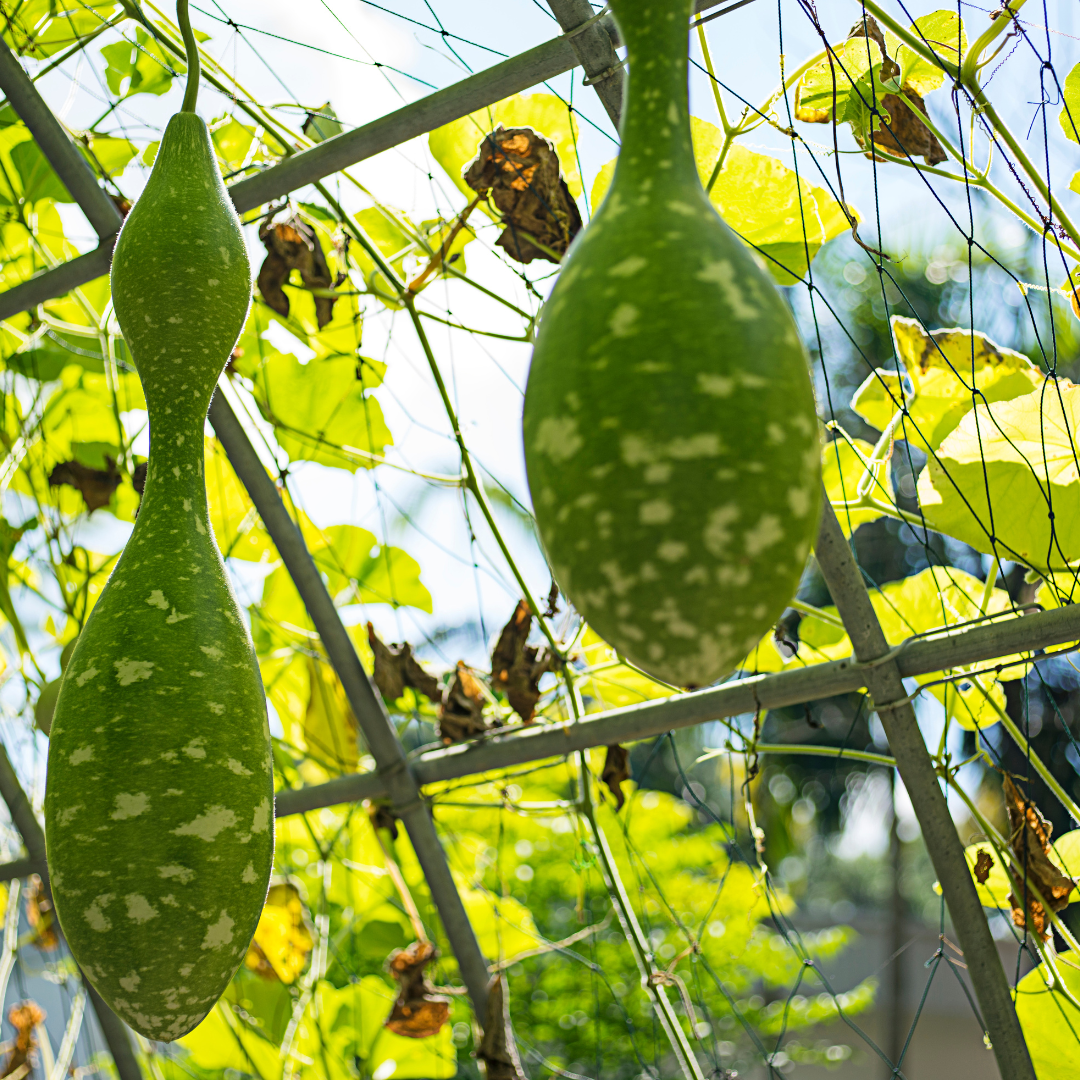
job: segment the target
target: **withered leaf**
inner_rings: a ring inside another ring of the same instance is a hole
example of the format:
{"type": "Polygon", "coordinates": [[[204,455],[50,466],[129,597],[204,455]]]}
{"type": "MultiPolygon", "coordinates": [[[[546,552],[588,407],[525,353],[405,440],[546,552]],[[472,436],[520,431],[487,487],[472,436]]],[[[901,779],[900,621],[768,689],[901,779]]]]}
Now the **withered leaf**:
{"type": "MultiPolygon", "coordinates": [[[[870,135],[872,144],[886,154],[903,159],[922,156],[927,165],[936,165],[946,160],[947,156],[934,134],[926,127],[907,103],[897,94],[885,94],[879,100],[879,107],[883,110],[880,127],[870,135]]],[[[865,23],[861,19],[850,31],[849,38],[868,37],[877,43],[884,58],[881,69],[881,79],[886,82],[899,76],[900,68],[889,56],[883,33],[873,17],[865,16],[865,23]]],[[[924,99],[910,86],[904,85],[903,92],[921,113],[926,114],[924,99]]],[[[856,139],[865,150],[865,142],[856,132],[856,139]]],[[[869,150],[866,157],[875,157],[874,152],[869,150]]]]}
{"type": "Polygon", "coordinates": [[[82,496],[89,513],[108,505],[113,494],[120,485],[122,477],[113,460],[106,456],[105,460],[107,468],[103,470],[96,469],[74,460],[60,463],[54,466],[49,475],[48,482],[50,486],[68,485],[77,489],[82,496]]]}
{"type": "Polygon", "coordinates": [[[290,882],[271,885],[252,941],[245,957],[245,966],[265,980],[292,984],[303,970],[314,947],[314,936],[298,888],[290,882]]]}
{"type": "MultiPolygon", "coordinates": [[[[260,225],[259,236],[268,253],[260,269],[257,281],[259,290],[268,306],[283,316],[288,316],[290,307],[288,298],[282,288],[294,268],[299,272],[303,284],[309,288],[330,289],[334,283],[322,248],[314,229],[295,214],[280,223],[265,219],[260,225]]],[[[315,296],[316,319],[320,329],[331,322],[334,298],[315,296]]]]}
{"type": "Polygon", "coordinates": [[[500,972],[495,975],[489,984],[487,1006],[482,1040],[477,1050],[477,1058],[485,1062],[487,1080],[526,1080],[513,1034],[505,976],[500,972]]]}
{"type": "Polygon", "coordinates": [[[625,803],[625,797],[621,787],[622,782],[630,779],[628,768],[628,751],[619,744],[608,745],[601,779],[608,787],[616,799],[616,812],[620,811],[625,803]]]}
{"type": "MultiPolygon", "coordinates": [[[[1038,809],[1006,774],[1003,786],[1010,826],[1010,845],[1019,863],[1025,867],[1027,877],[1055,913],[1068,905],[1068,896],[1076,886],[1076,881],[1062,874],[1049,858],[1052,825],[1041,815],[1038,809]]],[[[1032,896],[1021,876],[1010,866],[1009,872],[1014,890],[1009,895],[1014,924],[1039,934],[1044,941],[1050,937],[1050,919],[1042,904],[1032,896]],[[1027,912],[1025,917],[1024,904],[1018,897],[1026,897],[1027,912]]]]}
{"type": "Polygon", "coordinates": [[[423,668],[413,655],[409,643],[387,645],[380,640],[369,621],[367,625],[368,639],[374,655],[374,670],[373,679],[384,698],[392,702],[401,697],[406,687],[411,687],[437,703],[442,697],[442,689],[437,679],[423,668]]]}
{"type": "Polygon", "coordinates": [[[512,259],[527,264],[539,257],[558,264],[582,224],[576,204],[560,172],[560,163],[553,144],[529,127],[507,129],[501,126],[482,140],[477,156],[464,173],[465,183],[477,193],[489,194],[506,227],[496,242],[512,259]]]}
{"type": "Polygon", "coordinates": [[[438,733],[444,744],[449,745],[483,733],[488,729],[483,713],[485,699],[482,686],[463,661],[458,661],[453,679],[445,692],[439,714],[438,733]]]}
{"type": "Polygon", "coordinates": [[[33,944],[41,951],[52,951],[59,947],[60,941],[52,901],[39,876],[35,874],[30,876],[26,896],[26,918],[33,934],[33,944]]]}
{"type": "Polygon", "coordinates": [[[504,691],[511,706],[525,724],[531,723],[535,714],[535,707],[540,696],[539,679],[546,672],[558,670],[558,658],[546,648],[529,647],[526,643],[532,624],[532,615],[526,600],[520,600],[510,620],[503,629],[492,653],[492,678],[493,688],[504,691]]]}
{"type": "Polygon", "coordinates": [[[989,875],[994,864],[993,859],[987,850],[980,848],[977,852],[976,860],[973,870],[974,876],[979,884],[985,884],[989,877],[989,875]]]}
{"type": "Polygon", "coordinates": [[[387,961],[387,968],[399,985],[398,995],[384,1026],[396,1034],[412,1038],[427,1038],[435,1035],[448,1020],[450,1008],[448,998],[438,994],[425,976],[424,967],[439,955],[435,946],[428,942],[417,941],[402,949],[393,950],[387,961]]]}
{"type": "Polygon", "coordinates": [[[373,828],[387,830],[390,834],[392,840],[397,841],[399,834],[397,823],[397,818],[392,807],[388,804],[383,802],[376,802],[369,807],[369,818],[373,828]]]}
{"type": "Polygon", "coordinates": [[[8,1012],[8,1020],[15,1029],[16,1035],[0,1070],[0,1077],[23,1077],[30,1071],[29,1056],[37,1047],[37,1041],[34,1029],[46,1019],[45,1011],[31,999],[12,1005],[8,1012]]]}

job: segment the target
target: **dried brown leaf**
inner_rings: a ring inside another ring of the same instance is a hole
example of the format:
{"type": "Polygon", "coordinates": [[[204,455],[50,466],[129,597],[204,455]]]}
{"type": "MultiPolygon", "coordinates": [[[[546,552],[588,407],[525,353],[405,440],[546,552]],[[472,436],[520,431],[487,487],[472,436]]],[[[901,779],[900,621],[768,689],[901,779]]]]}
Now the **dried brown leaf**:
{"type": "Polygon", "coordinates": [[[383,697],[392,702],[400,698],[406,687],[412,687],[436,703],[442,699],[442,689],[437,679],[423,668],[411,653],[411,646],[407,643],[388,645],[380,641],[370,621],[367,625],[368,639],[374,655],[374,671],[373,678],[383,697]]]}
{"type": "Polygon", "coordinates": [[[622,782],[630,779],[628,768],[628,751],[619,744],[608,745],[601,779],[610,789],[616,800],[616,812],[620,811],[625,803],[625,797],[621,787],[622,782]]]}
{"type": "Polygon", "coordinates": [[[980,848],[977,852],[976,860],[973,870],[974,876],[979,884],[985,884],[988,879],[994,863],[990,853],[984,849],[980,848]]]}
{"type": "Polygon", "coordinates": [[[8,1020],[15,1029],[16,1033],[14,1041],[0,1070],[0,1078],[25,1076],[30,1070],[28,1058],[37,1047],[35,1028],[45,1020],[46,1012],[31,999],[12,1005],[8,1012],[8,1020]]]}
{"type": "Polygon", "coordinates": [[[114,493],[121,483],[122,477],[111,458],[105,457],[107,469],[98,470],[74,460],[60,463],[54,466],[49,475],[48,482],[50,486],[68,485],[77,489],[82,496],[89,513],[108,505],[114,493]]]}
{"type": "Polygon", "coordinates": [[[26,896],[26,913],[27,921],[33,934],[33,944],[41,951],[52,951],[59,947],[60,941],[55,914],[51,898],[40,877],[36,874],[30,876],[26,896]]]}
{"type": "Polygon", "coordinates": [[[387,961],[387,968],[399,985],[398,995],[384,1026],[396,1034],[412,1038],[427,1038],[435,1035],[448,1020],[450,1008],[449,999],[437,993],[426,977],[424,967],[439,955],[437,949],[428,942],[417,941],[402,949],[393,951],[387,961]]]}
{"type": "Polygon", "coordinates": [[[449,745],[483,733],[488,729],[483,713],[485,698],[481,684],[463,661],[458,661],[453,679],[445,692],[439,714],[438,733],[444,744],[449,745]]]}
{"type": "MultiPolygon", "coordinates": [[[[1076,882],[1062,873],[1049,857],[1052,826],[1041,814],[1038,809],[1006,774],[1003,786],[1010,826],[1010,845],[1017,860],[1025,869],[1028,881],[1035,886],[1053,912],[1058,912],[1068,904],[1068,896],[1076,886],[1076,882]]],[[[1022,877],[1010,868],[1013,890],[1009,895],[1014,924],[1039,934],[1044,941],[1050,937],[1050,919],[1042,904],[1032,896],[1022,877]],[[1027,912],[1025,916],[1024,905],[1018,897],[1026,898],[1027,912]]]]}
{"type": "Polygon", "coordinates": [[[503,629],[492,653],[492,683],[494,688],[504,692],[511,706],[525,724],[531,723],[535,714],[535,708],[540,696],[539,679],[545,672],[558,670],[558,658],[545,648],[530,647],[526,643],[532,626],[532,614],[527,602],[521,600],[510,620],[503,629]]]}
{"type": "MultiPolygon", "coordinates": [[[[332,289],[334,282],[322,248],[314,229],[297,216],[293,215],[283,222],[263,221],[259,230],[259,238],[268,252],[258,274],[258,288],[268,306],[282,316],[288,316],[290,307],[288,298],[283,289],[292,270],[297,270],[304,285],[310,288],[332,289]]],[[[334,298],[315,296],[316,319],[320,329],[331,322],[334,298]]]]}
{"type": "Polygon", "coordinates": [[[498,972],[488,986],[488,1000],[482,1040],[477,1050],[477,1058],[485,1062],[487,1080],[526,1080],[518,1053],[511,1022],[505,976],[498,972]]]}
{"type": "Polygon", "coordinates": [[[540,257],[557,264],[582,225],[576,204],[561,176],[559,160],[553,144],[529,127],[505,129],[501,125],[481,142],[477,156],[464,173],[465,183],[477,193],[489,194],[506,227],[496,242],[513,259],[526,264],[540,257]]]}
{"type": "Polygon", "coordinates": [[[393,809],[388,803],[376,802],[369,807],[369,818],[374,829],[380,829],[388,831],[392,840],[397,841],[399,834],[397,823],[397,817],[393,809]]]}

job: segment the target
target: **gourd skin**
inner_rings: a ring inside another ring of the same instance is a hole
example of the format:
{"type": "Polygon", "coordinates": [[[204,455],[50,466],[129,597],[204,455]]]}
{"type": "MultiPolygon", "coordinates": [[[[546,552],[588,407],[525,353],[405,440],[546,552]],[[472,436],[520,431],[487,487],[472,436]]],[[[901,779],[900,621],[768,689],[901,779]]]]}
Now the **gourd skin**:
{"type": "Polygon", "coordinates": [[[152,439],[143,504],[123,555],[85,626],[66,670],[53,717],[45,808],[48,863],[57,913],[74,956],[101,995],[128,1024],[151,1039],[172,1040],[192,1029],[212,1008],[243,958],[265,899],[273,856],[273,781],[264,693],[255,655],[211,530],[205,494],[203,425],[215,383],[240,332],[250,301],[250,270],[238,220],[224,188],[204,122],[192,113],[180,113],[168,125],[148,185],[122,227],[111,276],[115,311],[139,370],[148,406],[152,439]]]}
{"type": "Polygon", "coordinates": [[[807,358],[788,308],[761,266],[712,208],[698,178],[690,136],[687,88],[688,0],[612,0],[611,7],[628,45],[630,75],[620,154],[609,193],[590,224],[572,245],[542,317],[526,390],[523,424],[528,477],[539,531],[557,582],[594,630],[638,666],[676,685],[705,685],[727,674],[757,644],[794,594],[817,526],[820,484],[819,435],[807,358]]]}

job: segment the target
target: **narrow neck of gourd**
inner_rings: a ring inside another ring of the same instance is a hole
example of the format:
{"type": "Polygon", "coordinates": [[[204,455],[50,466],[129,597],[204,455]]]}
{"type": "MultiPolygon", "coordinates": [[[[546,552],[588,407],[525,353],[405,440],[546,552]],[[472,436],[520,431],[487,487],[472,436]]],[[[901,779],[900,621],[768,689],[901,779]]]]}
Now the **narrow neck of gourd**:
{"type": "Polygon", "coordinates": [[[611,0],[611,7],[627,48],[629,64],[628,86],[621,128],[622,147],[614,181],[631,183],[652,180],[652,187],[663,186],[665,181],[685,184],[686,176],[697,174],[690,131],[687,80],[690,1],[683,0],[611,0]]]}
{"type": "Polygon", "coordinates": [[[162,504],[162,510],[167,506],[179,507],[206,515],[203,424],[192,417],[190,410],[186,408],[182,412],[165,413],[162,409],[150,408],[150,446],[143,506],[162,504]]]}

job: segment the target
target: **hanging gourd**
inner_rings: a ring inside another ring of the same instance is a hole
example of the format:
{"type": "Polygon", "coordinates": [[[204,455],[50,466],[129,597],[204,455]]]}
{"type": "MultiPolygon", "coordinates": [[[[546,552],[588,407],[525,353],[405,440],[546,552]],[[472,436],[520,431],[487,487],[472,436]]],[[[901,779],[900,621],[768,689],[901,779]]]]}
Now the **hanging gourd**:
{"type": "Polygon", "coordinates": [[[216,383],[243,326],[250,301],[251,274],[239,220],[225,189],[206,126],[194,111],[200,64],[183,0],[177,14],[187,48],[189,75],[182,110],[169,121],[147,186],[122,226],[112,265],[112,303],[142,380],[149,416],[151,444],[143,502],[127,546],[81,633],[63,678],[52,722],[45,807],[48,865],[58,917],[75,958],[95,988],[121,1018],[147,1038],[171,1041],[193,1028],[212,1008],[244,957],[265,899],[273,856],[273,786],[265,698],[256,658],[209,524],[204,480],[204,422],[216,383]]]}
{"type": "Polygon", "coordinates": [[[699,181],[690,136],[686,63],[690,0],[610,0],[628,51],[630,72],[618,164],[606,199],[569,251],[541,319],[525,397],[524,438],[528,476],[537,523],[555,578],[591,627],[634,663],[666,681],[685,686],[707,684],[729,673],[768,630],[794,595],[817,525],[819,506],[819,434],[807,357],[790,311],[760,263],[717,215],[699,181]]]}

